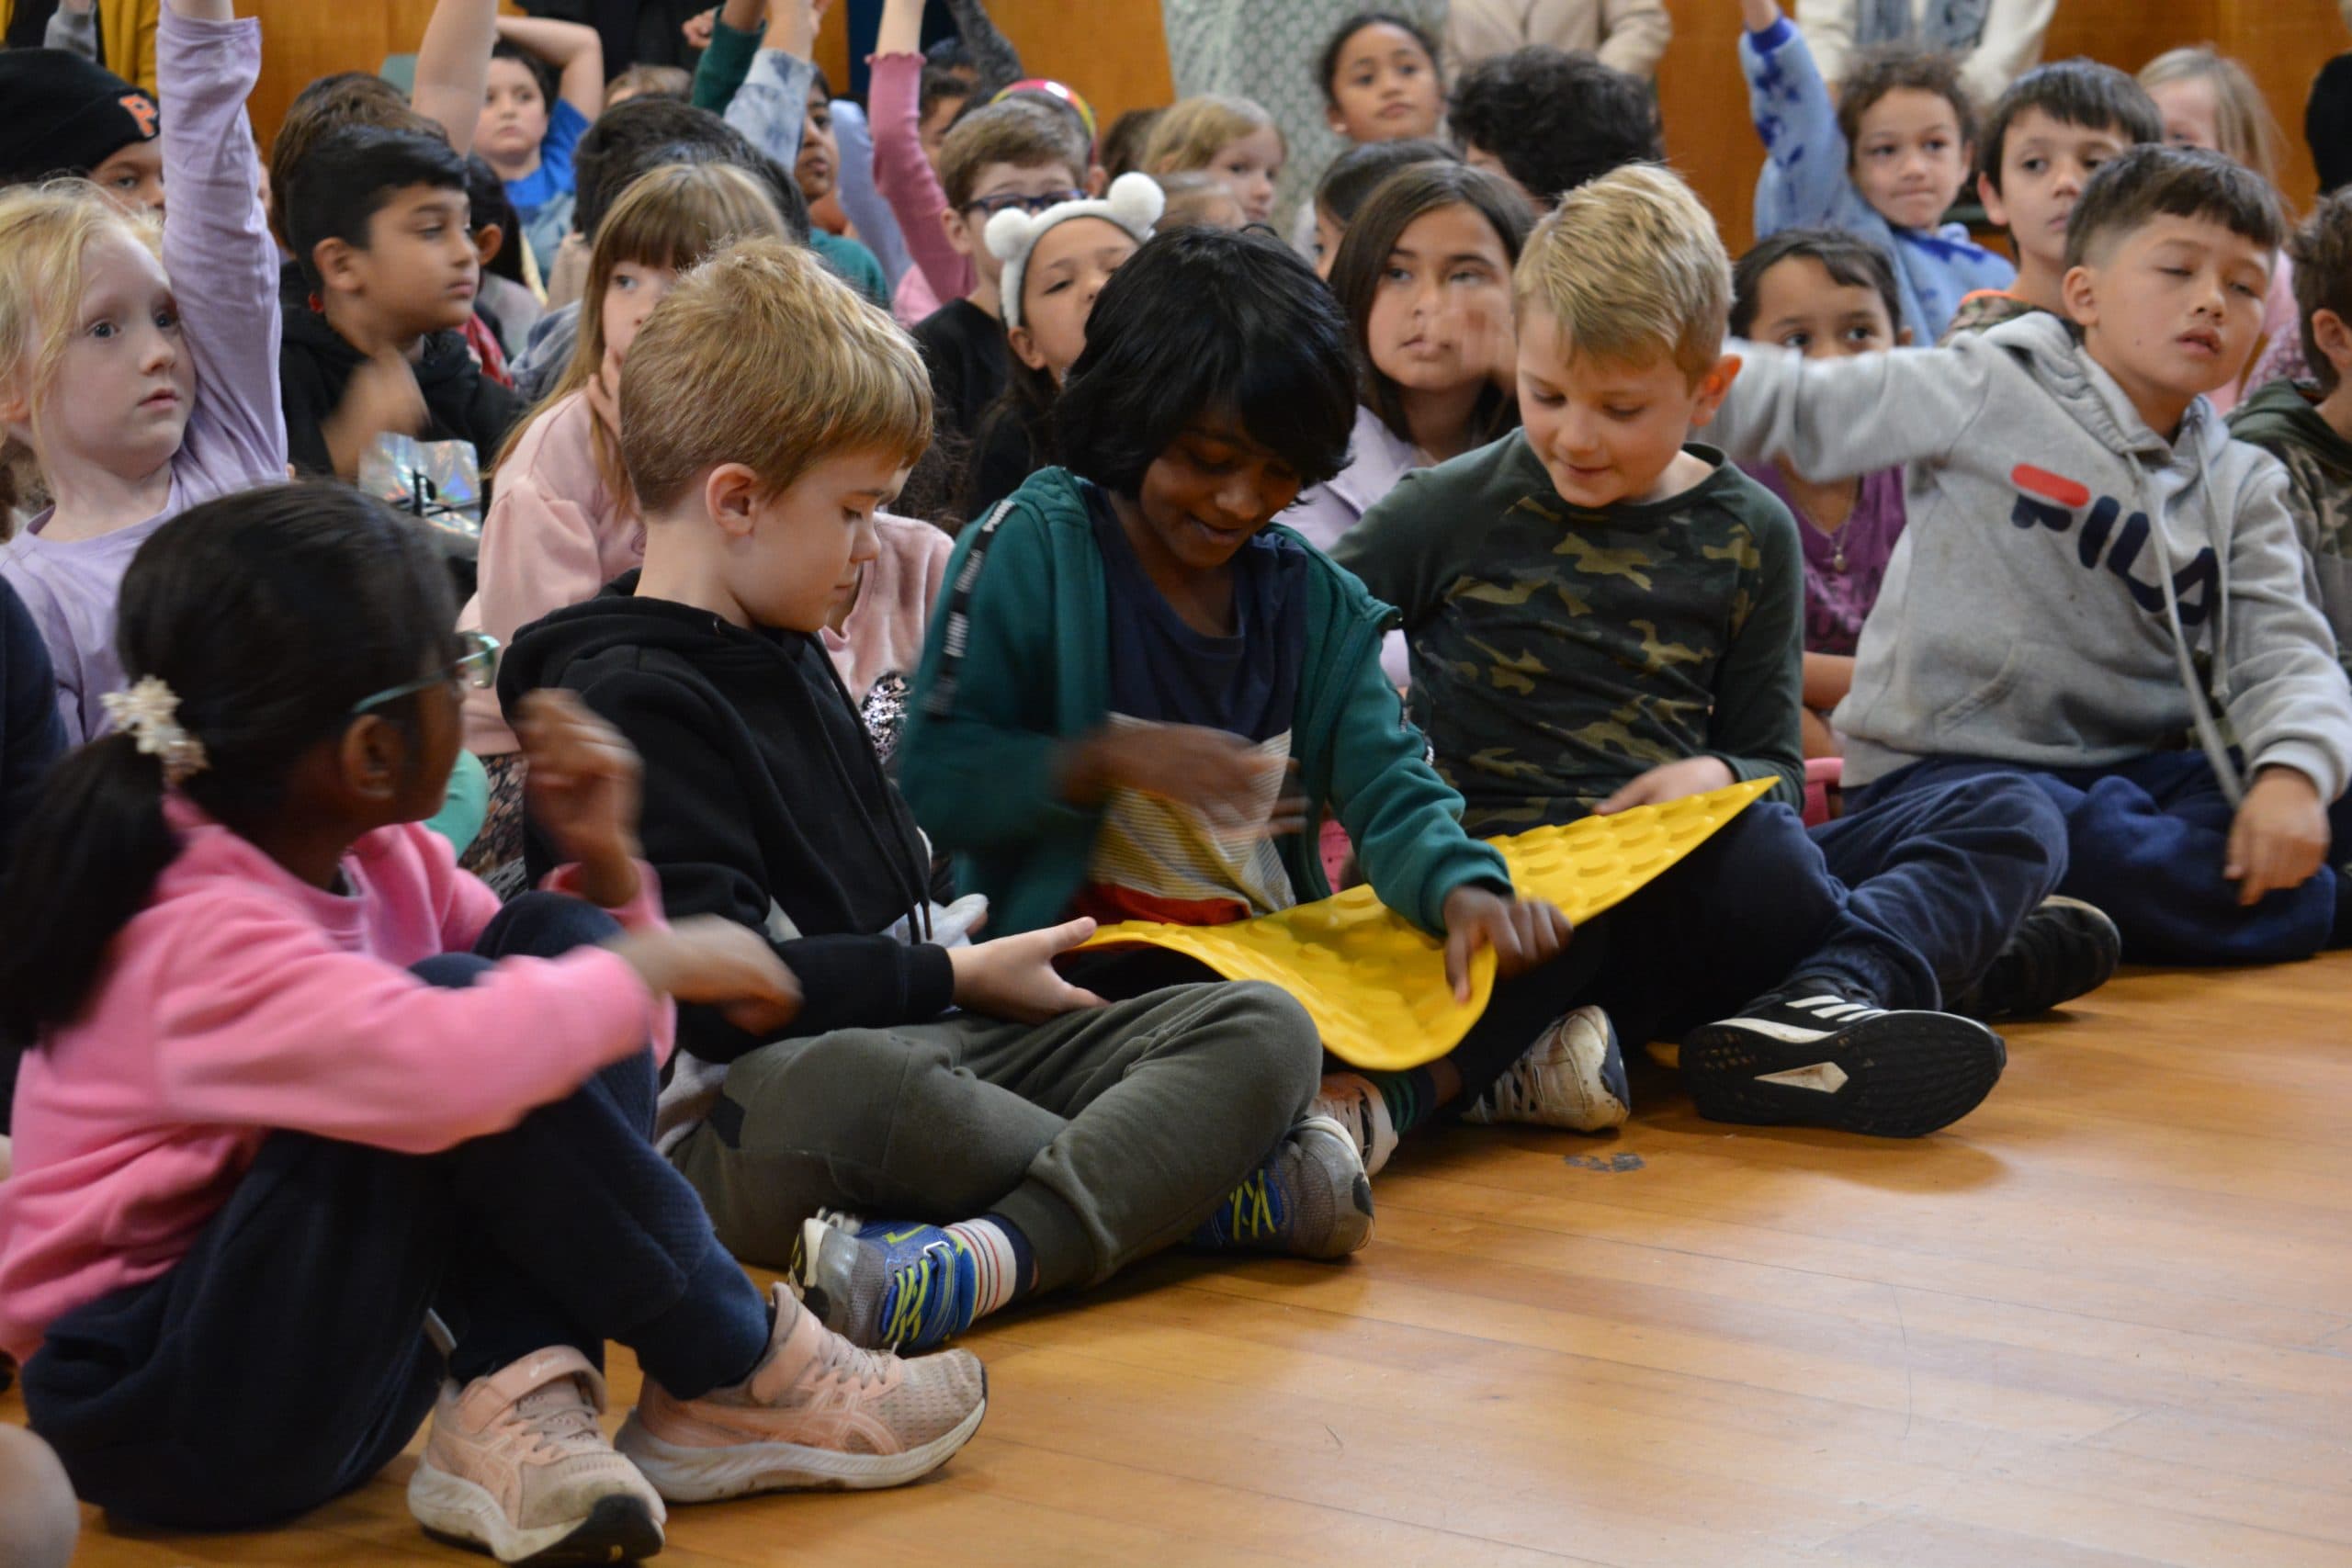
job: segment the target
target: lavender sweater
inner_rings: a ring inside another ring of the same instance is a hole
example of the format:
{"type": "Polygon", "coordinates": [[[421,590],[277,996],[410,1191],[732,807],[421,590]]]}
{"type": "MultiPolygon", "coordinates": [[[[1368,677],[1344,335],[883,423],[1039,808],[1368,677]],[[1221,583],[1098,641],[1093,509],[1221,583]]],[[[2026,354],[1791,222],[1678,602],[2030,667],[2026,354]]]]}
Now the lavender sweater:
{"type": "Polygon", "coordinates": [[[113,637],[121,577],[141,544],[168,519],[201,502],[286,478],[286,444],[277,383],[280,324],[277,296],[278,263],[257,196],[261,174],[244,117],[244,103],[259,74],[262,36],[254,20],[216,23],[187,18],[165,7],[157,28],[158,74],[170,107],[162,133],[168,197],[161,253],[180,309],[184,346],[197,371],[195,398],[163,510],[153,517],[98,537],[54,544],[40,536],[51,513],[44,512],[0,552],[0,577],[15,588],[41,633],[55,669],[59,706],[70,745],[96,738],[112,728],[100,698],[126,684],[113,637]]]}

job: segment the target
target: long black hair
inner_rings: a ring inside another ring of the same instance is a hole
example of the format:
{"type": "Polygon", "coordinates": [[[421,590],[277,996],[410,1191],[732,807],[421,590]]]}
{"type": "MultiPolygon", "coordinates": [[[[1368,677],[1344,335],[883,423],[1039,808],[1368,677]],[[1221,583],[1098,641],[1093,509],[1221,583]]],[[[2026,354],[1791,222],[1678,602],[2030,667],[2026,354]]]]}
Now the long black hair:
{"type": "MultiPolygon", "coordinates": [[[[359,700],[414,680],[442,658],[455,659],[454,605],[440,553],[424,533],[373,499],[339,484],[277,486],[206,502],[164,525],[139,549],[121,583],[117,644],[128,679],[160,678],[178,698],[176,723],[204,747],[208,764],[179,786],[198,807],[232,825],[261,821],[285,807],[288,775],[311,747],[340,733],[359,700]]],[[[57,767],[24,825],[0,897],[0,1039],[27,1043],[81,1012],[113,938],[145,904],[179,845],[163,813],[164,764],[120,731],[84,746],[57,767]]],[[[375,711],[413,728],[417,699],[410,696],[375,711]]]]}

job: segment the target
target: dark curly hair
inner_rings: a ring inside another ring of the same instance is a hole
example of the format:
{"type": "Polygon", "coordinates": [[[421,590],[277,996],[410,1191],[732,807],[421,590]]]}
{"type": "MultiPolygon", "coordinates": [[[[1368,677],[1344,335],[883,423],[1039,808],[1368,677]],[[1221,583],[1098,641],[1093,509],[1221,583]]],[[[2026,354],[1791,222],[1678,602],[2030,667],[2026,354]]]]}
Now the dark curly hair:
{"type": "Polygon", "coordinates": [[[1661,120],[1650,85],[1583,52],[1530,46],[1479,62],[1462,74],[1450,97],[1449,117],[1454,134],[1465,146],[1491,155],[1541,205],[1548,207],[1566,192],[1628,163],[1664,161],[1661,120]]]}
{"type": "Polygon", "coordinates": [[[1975,137],[1975,112],[1960,78],[1960,62],[1954,55],[1895,48],[1865,51],[1854,59],[1840,89],[1837,122],[1850,152],[1859,143],[1861,115],[1893,91],[1914,90],[1940,96],[1952,105],[1962,145],[1973,148],[1975,137]]]}

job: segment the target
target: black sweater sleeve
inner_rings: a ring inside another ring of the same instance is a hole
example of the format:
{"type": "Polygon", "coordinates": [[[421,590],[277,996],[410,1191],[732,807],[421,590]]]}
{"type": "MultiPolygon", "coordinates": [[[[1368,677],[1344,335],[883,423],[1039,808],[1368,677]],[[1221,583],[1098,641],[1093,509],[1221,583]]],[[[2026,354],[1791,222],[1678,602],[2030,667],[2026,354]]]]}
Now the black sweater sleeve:
{"type": "Polygon", "coordinates": [[[66,747],[52,668],[40,632],[11,586],[0,581],[0,865],[5,865],[17,828],[28,812],[46,775],[66,747]]]}
{"type": "MultiPolygon", "coordinates": [[[[600,674],[578,688],[583,700],[628,738],[644,761],[641,836],[646,859],[657,871],[668,916],[718,915],[771,936],[771,942],[803,989],[802,1010],[782,1037],[806,1037],[846,1027],[883,1027],[934,1018],[952,1003],[953,969],[944,948],[909,944],[885,935],[841,934],[774,939],[769,916],[776,902],[769,889],[758,829],[727,750],[713,741],[727,716],[712,713],[710,694],[654,675],[634,672],[600,674]]],[[[678,1032],[682,1047],[708,1061],[727,1062],[770,1041],[731,1026],[713,1007],[680,1006],[678,1032]]]]}

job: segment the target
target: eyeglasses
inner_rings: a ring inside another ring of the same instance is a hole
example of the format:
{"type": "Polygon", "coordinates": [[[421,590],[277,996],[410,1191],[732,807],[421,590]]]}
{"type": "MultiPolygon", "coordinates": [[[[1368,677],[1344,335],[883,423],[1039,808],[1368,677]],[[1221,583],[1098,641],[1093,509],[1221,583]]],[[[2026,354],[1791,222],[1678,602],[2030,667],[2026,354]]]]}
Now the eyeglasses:
{"type": "Polygon", "coordinates": [[[443,682],[486,690],[492,683],[501,646],[495,638],[480,631],[459,631],[457,636],[462,653],[450,666],[427,676],[373,694],[354,705],[350,711],[354,716],[443,682]]]}
{"type": "Polygon", "coordinates": [[[966,204],[966,210],[979,209],[991,218],[1000,212],[1017,209],[1033,216],[1040,214],[1056,206],[1084,198],[1085,193],[1076,187],[1032,196],[1009,193],[977,198],[966,204]]]}

